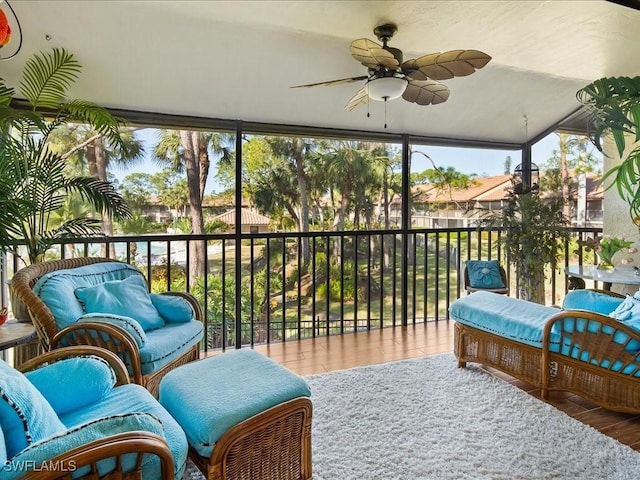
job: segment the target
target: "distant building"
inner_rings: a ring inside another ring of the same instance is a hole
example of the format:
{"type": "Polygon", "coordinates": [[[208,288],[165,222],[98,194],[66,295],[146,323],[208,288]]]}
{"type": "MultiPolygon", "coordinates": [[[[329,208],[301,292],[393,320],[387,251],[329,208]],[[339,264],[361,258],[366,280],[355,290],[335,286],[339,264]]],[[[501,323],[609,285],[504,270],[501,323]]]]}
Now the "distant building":
{"type": "MultiPolygon", "coordinates": [[[[411,215],[413,228],[463,228],[476,226],[477,216],[474,209],[499,210],[504,208],[507,190],[511,188],[511,175],[503,175],[489,177],[477,178],[469,188],[463,189],[440,190],[431,184],[412,187],[412,196],[411,215]]],[[[584,212],[584,226],[601,227],[603,220],[603,189],[598,183],[599,177],[587,175],[584,184],[583,196],[579,192],[577,179],[571,187],[572,211],[572,224],[578,227],[578,212],[584,212]],[[584,205],[578,206],[578,199],[583,199],[584,205]]],[[[399,224],[401,218],[402,200],[401,195],[395,195],[390,204],[390,216],[392,223],[399,224]]]]}
{"type": "MultiPolygon", "coordinates": [[[[242,208],[241,213],[242,226],[241,233],[269,233],[270,229],[271,219],[268,217],[261,214],[254,209],[242,208]]],[[[225,233],[235,233],[235,228],[236,214],[235,209],[233,209],[209,219],[209,221],[220,221],[226,224],[231,228],[225,233]]]]}

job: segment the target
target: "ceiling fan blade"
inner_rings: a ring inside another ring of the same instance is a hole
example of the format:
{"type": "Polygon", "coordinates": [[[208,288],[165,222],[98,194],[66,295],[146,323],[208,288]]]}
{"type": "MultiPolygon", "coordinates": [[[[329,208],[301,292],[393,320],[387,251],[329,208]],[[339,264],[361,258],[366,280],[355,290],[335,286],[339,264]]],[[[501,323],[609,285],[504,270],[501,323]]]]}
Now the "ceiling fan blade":
{"type": "Polygon", "coordinates": [[[347,78],[329,81],[314,83],[310,84],[298,85],[290,87],[291,88],[316,87],[314,86],[329,86],[353,82],[357,81],[369,79],[368,75],[361,75],[363,76],[353,77],[347,78]]]}
{"type": "Polygon", "coordinates": [[[393,54],[374,41],[364,38],[353,41],[350,46],[351,52],[353,57],[365,66],[369,68],[376,68],[382,66],[389,69],[396,70],[399,68],[399,63],[393,54]]]}
{"type": "Polygon", "coordinates": [[[418,104],[419,105],[426,105],[443,103],[449,98],[450,92],[447,86],[433,80],[420,81],[418,80],[409,80],[407,87],[402,96],[406,101],[418,104]]]}
{"type": "Polygon", "coordinates": [[[426,80],[427,78],[435,80],[443,80],[461,76],[466,76],[485,66],[491,59],[489,55],[476,50],[454,50],[441,53],[433,53],[414,59],[408,60],[402,64],[401,69],[406,76],[413,80],[426,80]]]}
{"type": "Polygon", "coordinates": [[[369,101],[369,97],[365,90],[364,86],[348,101],[344,108],[345,111],[350,111],[361,105],[366,105],[369,101]]]}

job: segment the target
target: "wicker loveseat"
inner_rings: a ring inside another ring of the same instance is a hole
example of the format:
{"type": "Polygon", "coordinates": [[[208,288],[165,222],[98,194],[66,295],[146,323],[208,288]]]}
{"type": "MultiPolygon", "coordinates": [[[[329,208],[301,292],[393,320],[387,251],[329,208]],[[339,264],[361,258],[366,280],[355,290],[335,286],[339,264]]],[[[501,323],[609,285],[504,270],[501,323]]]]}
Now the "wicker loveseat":
{"type": "Polygon", "coordinates": [[[162,295],[149,295],[145,277],[134,266],[106,258],[93,257],[56,260],[32,265],[19,270],[11,280],[12,295],[26,306],[45,351],[69,345],[95,345],[116,353],[126,364],[133,382],[144,386],[157,397],[160,380],[170,370],[199,358],[200,342],[203,335],[202,315],[200,307],[194,297],[184,292],[168,292],[162,295]]]}
{"type": "Polygon", "coordinates": [[[599,291],[577,290],[566,295],[562,309],[534,304],[526,301],[485,292],[477,292],[453,302],[450,309],[450,317],[456,321],[454,333],[454,351],[460,367],[465,367],[467,362],[477,362],[493,367],[526,382],[541,387],[543,398],[548,398],[549,392],[555,390],[572,392],[610,410],[640,414],[640,320],[632,319],[624,309],[640,308],[640,299],[599,291]],[[615,319],[609,315],[626,316],[628,321],[615,319]]]}

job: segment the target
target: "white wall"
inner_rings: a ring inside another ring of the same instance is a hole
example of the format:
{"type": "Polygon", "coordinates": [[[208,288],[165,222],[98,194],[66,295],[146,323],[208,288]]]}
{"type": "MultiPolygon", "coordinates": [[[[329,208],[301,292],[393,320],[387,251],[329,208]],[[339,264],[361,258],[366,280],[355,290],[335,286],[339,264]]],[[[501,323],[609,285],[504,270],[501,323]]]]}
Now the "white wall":
{"type": "MultiPolygon", "coordinates": [[[[629,210],[628,204],[622,200],[617,191],[615,185],[604,192],[604,216],[603,233],[607,235],[624,238],[634,242],[634,247],[640,249],[640,234],[639,227],[632,222],[629,210]]],[[[612,167],[621,163],[612,137],[608,136],[604,142],[604,171],[606,172],[612,167]]],[[[616,264],[622,259],[626,257],[630,257],[634,259],[633,265],[640,267],[640,252],[632,255],[620,252],[615,256],[616,264]]],[[[639,289],[635,287],[622,287],[614,284],[612,290],[624,293],[633,293],[639,289]]],[[[605,186],[611,184],[608,180],[605,186]]]]}

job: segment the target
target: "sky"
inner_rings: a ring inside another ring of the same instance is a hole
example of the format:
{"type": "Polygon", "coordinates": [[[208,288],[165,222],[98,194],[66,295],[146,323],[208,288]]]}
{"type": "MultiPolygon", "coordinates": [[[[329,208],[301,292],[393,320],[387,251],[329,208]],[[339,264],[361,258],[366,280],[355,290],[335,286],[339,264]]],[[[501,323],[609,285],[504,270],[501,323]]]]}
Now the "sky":
{"type": "MultiPolygon", "coordinates": [[[[511,172],[521,161],[521,152],[517,150],[496,150],[446,147],[421,146],[419,149],[427,154],[439,168],[452,166],[462,173],[471,174],[476,174],[481,177],[488,176],[495,176],[504,174],[505,159],[511,155],[511,172]]],[[[120,183],[129,173],[140,172],[155,173],[161,169],[151,158],[149,151],[157,139],[155,129],[144,129],[136,132],[145,144],[147,152],[146,157],[142,162],[128,169],[114,168],[113,172],[120,183]]],[[[532,161],[540,166],[553,155],[553,151],[558,149],[558,136],[552,133],[536,144],[532,150],[532,161]]],[[[432,164],[422,155],[414,154],[412,158],[412,172],[420,172],[428,168],[432,168],[432,164]]],[[[213,171],[208,178],[206,194],[222,192],[222,187],[217,183],[213,171]]]]}

